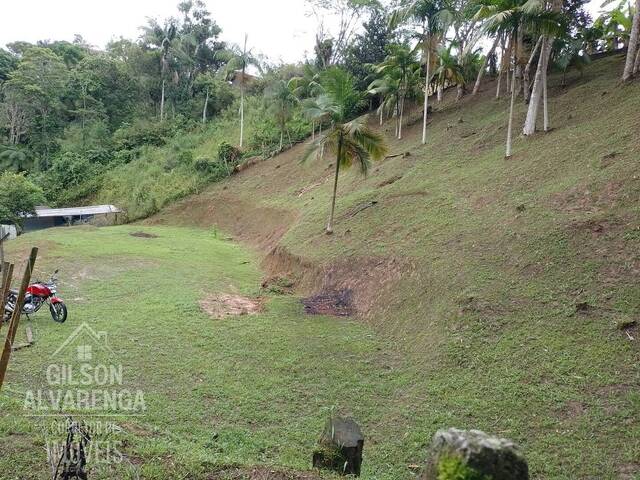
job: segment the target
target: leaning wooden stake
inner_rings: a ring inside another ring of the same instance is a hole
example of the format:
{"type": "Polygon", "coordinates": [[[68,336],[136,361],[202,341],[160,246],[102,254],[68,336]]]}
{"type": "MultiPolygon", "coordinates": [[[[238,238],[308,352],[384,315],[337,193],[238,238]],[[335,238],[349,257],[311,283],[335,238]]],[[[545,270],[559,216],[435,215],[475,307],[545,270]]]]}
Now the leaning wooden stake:
{"type": "Polygon", "coordinates": [[[10,233],[8,232],[4,235],[4,231],[1,227],[0,230],[0,268],[4,270],[5,266],[5,263],[4,258],[5,260],[4,251],[4,241],[9,238],[10,233]]]}
{"type": "Polygon", "coordinates": [[[5,263],[2,266],[2,283],[0,283],[0,331],[4,322],[4,310],[10,287],[11,284],[14,266],[13,264],[5,263]]]}
{"type": "Polygon", "coordinates": [[[10,357],[12,347],[17,331],[26,293],[37,257],[38,249],[34,247],[31,251],[31,254],[27,263],[13,313],[9,325],[2,354],[0,358],[0,389],[2,388],[10,357]]]}

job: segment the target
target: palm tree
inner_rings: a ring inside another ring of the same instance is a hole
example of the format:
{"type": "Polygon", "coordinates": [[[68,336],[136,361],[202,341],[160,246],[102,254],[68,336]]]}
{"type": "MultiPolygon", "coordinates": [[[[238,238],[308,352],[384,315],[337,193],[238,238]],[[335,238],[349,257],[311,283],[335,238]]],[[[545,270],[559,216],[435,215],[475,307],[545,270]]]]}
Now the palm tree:
{"type": "Polygon", "coordinates": [[[416,80],[419,79],[420,71],[420,65],[416,60],[413,52],[407,45],[394,45],[390,47],[390,53],[381,64],[377,66],[375,70],[377,74],[386,75],[391,79],[397,79],[399,88],[397,105],[398,123],[397,138],[402,140],[402,131],[405,102],[407,97],[415,95],[416,80]]]}
{"type": "MultiPolygon", "coordinates": [[[[305,103],[307,107],[313,106],[316,97],[322,93],[322,88],[319,82],[320,74],[317,69],[311,63],[305,63],[303,67],[303,73],[301,76],[293,77],[290,81],[290,85],[293,90],[294,95],[301,101],[305,103]]],[[[311,122],[312,134],[312,140],[315,140],[315,124],[317,119],[308,118],[311,122]]],[[[321,135],[322,124],[322,120],[319,120],[319,126],[321,135]]],[[[308,108],[303,109],[307,112],[308,108]]]]}
{"type": "MultiPolygon", "coordinates": [[[[288,135],[287,124],[291,117],[293,107],[298,103],[298,99],[294,93],[294,88],[295,82],[282,80],[278,80],[269,86],[266,92],[265,98],[269,100],[269,109],[274,116],[277,124],[280,130],[280,143],[279,150],[282,151],[285,131],[288,135]]],[[[290,136],[289,140],[291,144],[290,136]]]]}
{"type": "Polygon", "coordinates": [[[0,145],[0,171],[7,170],[15,172],[21,172],[30,170],[33,166],[33,162],[27,155],[26,150],[16,146],[8,146],[0,145]]]}
{"type": "Polygon", "coordinates": [[[226,72],[227,78],[235,77],[240,72],[240,90],[241,94],[240,105],[240,138],[239,147],[242,148],[244,140],[244,106],[246,82],[247,75],[246,71],[249,66],[256,66],[259,70],[261,66],[259,60],[253,55],[251,50],[247,50],[248,35],[245,33],[244,45],[242,49],[237,46],[232,47],[227,53],[228,61],[226,68],[226,72]]]}
{"type": "Polygon", "coordinates": [[[532,135],[535,131],[538,108],[542,97],[544,113],[544,131],[549,131],[547,92],[547,75],[549,59],[554,38],[564,36],[566,31],[562,15],[562,0],[553,0],[551,11],[544,11],[544,2],[540,0],[536,2],[530,0],[526,5],[530,5],[528,12],[533,15],[530,20],[529,31],[537,33],[541,35],[540,53],[535,77],[523,130],[523,135],[532,135]]]}
{"type": "Polygon", "coordinates": [[[523,53],[523,38],[525,34],[537,31],[556,32],[559,28],[558,15],[553,12],[544,11],[544,0],[484,0],[474,18],[485,21],[483,29],[493,35],[505,35],[508,41],[507,54],[514,71],[512,82],[510,107],[509,112],[505,158],[511,157],[512,151],[512,141],[513,119],[515,100],[518,90],[516,84],[521,73],[523,53]]]}
{"type": "Polygon", "coordinates": [[[364,118],[348,121],[347,116],[352,104],[362,95],[356,92],[353,77],[337,66],[325,71],[322,77],[322,82],[325,93],[318,98],[316,116],[328,116],[331,123],[330,129],[324,134],[310,144],[302,160],[307,160],[325,146],[336,154],[335,167],[335,174],[330,212],[326,230],[327,234],[333,234],[333,226],[339,174],[341,167],[348,167],[354,163],[358,164],[362,173],[366,175],[371,161],[381,159],[386,155],[387,149],[383,137],[369,128],[364,118]]]}
{"type": "Polygon", "coordinates": [[[566,87],[566,73],[569,68],[573,67],[582,73],[585,66],[590,63],[590,57],[582,51],[582,47],[583,43],[581,39],[568,38],[557,41],[559,47],[558,52],[555,56],[555,60],[554,65],[563,73],[561,85],[566,87]]]}
{"type": "Polygon", "coordinates": [[[165,22],[164,28],[154,20],[151,20],[148,27],[144,27],[144,41],[159,48],[161,52],[161,75],[162,81],[160,111],[160,121],[164,120],[165,95],[166,75],[169,68],[169,55],[172,48],[172,44],[176,38],[177,34],[177,26],[175,20],[170,19],[165,22]]]}
{"type": "Polygon", "coordinates": [[[432,68],[435,62],[435,54],[445,34],[455,15],[454,9],[444,0],[412,0],[407,6],[395,11],[391,17],[391,24],[395,26],[402,22],[409,20],[420,22],[421,27],[419,46],[422,50],[426,71],[425,77],[422,144],[426,144],[426,131],[428,112],[429,90],[432,68]]]}
{"type": "Polygon", "coordinates": [[[399,123],[399,101],[401,90],[401,80],[399,76],[394,76],[395,72],[391,71],[386,73],[382,76],[372,81],[368,88],[368,93],[373,96],[380,96],[380,105],[378,110],[380,117],[380,125],[382,126],[385,113],[389,115],[395,111],[396,115],[395,136],[398,137],[399,123]]]}
{"type": "Polygon", "coordinates": [[[440,90],[443,90],[447,84],[452,85],[459,85],[464,84],[465,80],[463,67],[458,62],[458,58],[451,53],[451,45],[447,48],[442,47],[438,51],[438,65],[434,73],[437,85],[440,90]]]}

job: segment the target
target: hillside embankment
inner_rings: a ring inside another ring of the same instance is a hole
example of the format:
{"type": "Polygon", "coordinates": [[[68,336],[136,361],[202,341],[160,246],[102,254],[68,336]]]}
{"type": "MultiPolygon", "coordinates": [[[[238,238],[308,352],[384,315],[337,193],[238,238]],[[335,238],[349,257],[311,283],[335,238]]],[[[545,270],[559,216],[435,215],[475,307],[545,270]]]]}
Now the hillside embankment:
{"type": "MultiPolygon", "coordinates": [[[[421,145],[419,112],[409,121],[402,140],[393,139],[393,120],[382,127],[394,156],[374,165],[366,179],[354,169],[341,175],[334,236],[323,233],[331,193],[332,157],[300,164],[304,145],[297,146],[177,204],[150,219],[150,223],[220,228],[255,248],[262,258],[266,284],[286,279],[300,295],[334,295],[389,341],[390,349],[401,352],[403,375],[414,375],[416,388],[396,392],[398,418],[387,427],[387,434],[403,435],[408,425],[424,425],[424,444],[436,428],[444,426],[478,428],[515,439],[524,446],[536,478],[633,478],[640,473],[640,426],[636,420],[640,404],[640,332],[634,322],[640,321],[640,83],[621,86],[617,82],[623,58],[616,56],[595,61],[583,74],[569,73],[566,88],[554,75],[550,87],[551,132],[515,138],[513,158],[504,159],[508,98],[495,99],[495,83],[486,82],[480,95],[455,102],[453,96],[435,104],[426,145],[421,145]]],[[[516,108],[516,125],[522,125],[527,108],[520,100],[516,108]]]]}

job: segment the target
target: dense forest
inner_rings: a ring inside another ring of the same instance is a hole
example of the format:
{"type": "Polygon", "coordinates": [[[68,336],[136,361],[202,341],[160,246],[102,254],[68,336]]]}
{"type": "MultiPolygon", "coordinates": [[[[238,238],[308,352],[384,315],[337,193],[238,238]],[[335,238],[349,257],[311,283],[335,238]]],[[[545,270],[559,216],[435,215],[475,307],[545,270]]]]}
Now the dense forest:
{"type": "Polygon", "coordinates": [[[423,116],[423,143],[428,135],[427,123],[431,102],[439,102],[445,89],[456,88],[458,98],[478,93],[484,75],[498,77],[496,97],[510,96],[506,156],[511,155],[511,139],[520,129],[525,136],[550,127],[546,94],[546,71],[582,68],[593,56],[628,49],[623,81],[637,75],[640,59],[638,44],[638,1],[613,3],[595,21],[584,9],[585,0],[416,0],[392,6],[373,0],[308,0],[308,6],[318,18],[339,18],[335,32],[318,29],[313,58],[297,64],[274,64],[252,47],[250,31],[241,46],[221,41],[222,30],[202,0],[190,0],[179,3],[175,18],[148,21],[137,40],[118,38],[99,50],[77,35],[73,42],[44,40],[34,44],[16,41],[0,51],[0,216],[15,221],[35,204],[66,205],[93,199],[123,204],[132,220],[154,213],[171,201],[196,191],[209,182],[231,174],[238,163],[252,156],[267,157],[312,135],[314,139],[335,124],[335,116],[325,98],[335,79],[346,74],[351,95],[344,95],[339,118],[354,118],[364,112],[375,110],[380,122],[393,121],[399,139],[408,114],[423,116]],[[512,114],[515,101],[523,101],[529,104],[525,125],[516,126],[512,114]],[[542,110],[543,125],[535,125],[542,110]]]}

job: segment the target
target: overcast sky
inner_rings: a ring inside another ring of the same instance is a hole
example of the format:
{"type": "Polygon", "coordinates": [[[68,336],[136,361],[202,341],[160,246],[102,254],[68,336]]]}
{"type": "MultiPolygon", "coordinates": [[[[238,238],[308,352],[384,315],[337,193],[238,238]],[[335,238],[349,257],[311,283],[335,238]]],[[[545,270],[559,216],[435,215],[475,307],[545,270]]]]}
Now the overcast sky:
{"type": "MultiPolygon", "coordinates": [[[[112,38],[124,37],[134,39],[140,35],[139,27],[146,23],[146,17],[165,18],[177,14],[177,0],[2,0],[0,15],[0,47],[9,42],[20,40],[32,42],[45,39],[72,41],[74,34],[80,34],[91,44],[102,48],[112,38]]],[[[240,44],[246,31],[249,35],[249,44],[257,52],[265,53],[272,60],[290,62],[303,59],[305,54],[312,50],[316,28],[316,20],[308,17],[304,0],[205,0],[213,17],[222,29],[221,39],[240,44]]],[[[593,0],[588,8],[593,14],[597,13],[603,0],[593,0]]]]}

